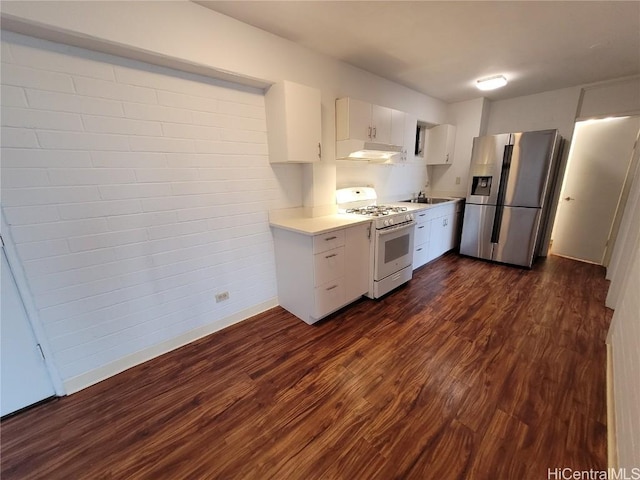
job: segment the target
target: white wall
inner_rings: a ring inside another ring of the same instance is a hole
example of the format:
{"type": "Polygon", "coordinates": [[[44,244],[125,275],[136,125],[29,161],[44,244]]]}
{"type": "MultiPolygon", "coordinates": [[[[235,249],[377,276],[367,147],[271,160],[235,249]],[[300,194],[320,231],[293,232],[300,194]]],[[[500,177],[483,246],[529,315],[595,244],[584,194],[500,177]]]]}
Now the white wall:
{"type": "MultiPolygon", "coordinates": [[[[438,124],[447,120],[445,104],[371,74],[311,52],[285,40],[187,2],[3,2],[3,26],[10,25],[77,43],[199,71],[224,72],[227,78],[253,77],[261,85],[287,78],[322,90],[323,151],[326,159],[320,166],[269,166],[267,159],[263,91],[91,51],[2,32],[2,202],[37,311],[67,392],[73,392],[156,355],[276,304],[273,250],[267,217],[268,209],[332,203],[336,183],[334,98],[349,95],[402,110],[438,124]],[[215,304],[214,293],[227,290],[232,294],[229,302],[215,304]]],[[[393,170],[393,189],[416,177],[409,168],[393,170]]]]}
{"type": "Polygon", "coordinates": [[[569,88],[551,91],[538,94],[491,102],[487,130],[487,135],[524,131],[531,131],[549,129],[558,129],[560,134],[566,139],[571,139],[580,95],[580,87],[569,88]]]}
{"type": "Polygon", "coordinates": [[[583,91],[577,118],[584,119],[606,116],[613,114],[619,115],[636,114],[640,113],[640,77],[636,76],[609,82],[605,82],[594,85],[586,86],[583,91]]]}
{"type": "Polygon", "coordinates": [[[364,162],[346,161],[339,161],[337,168],[337,188],[342,188],[354,186],[374,186],[379,197],[379,203],[391,202],[409,199],[420,191],[424,191],[427,177],[427,170],[425,162],[409,161],[397,164],[380,164],[364,162]]]}
{"type": "MultiPolygon", "coordinates": [[[[623,214],[607,274],[611,281],[606,301],[607,306],[615,309],[607,339],[610,349],[613,374],[613,405],[615,426],[612,430],[616,436],[614,444],[617,448],[614,456],[620,467],[637,467],[640,463],[640,374],[640,297],[638,293],[640,289],[640,169],[637,164],[623,214]]],[[[606,115],[619,113],[616,108],[628,108],[631,102],[619,102],[619,96],[614,93],[611,97],[611,103],[604,102],[598,91],[599,112],[606,115]]],[[[635,155],[636,161],[638,154],[637,149],[635,155]]],[[[590,105],[596,105],[595,101],[590,105]]]]}
{"type": "Polygon", "coordinates": [[[445,165],[429,166],[430,194],[437,196],[454,196],[465,197],[467,193],[469,170],[473,142],[473,138],[484,134],[483,116],[488,108],[489,103],[485,98],[450,104],[450,123],[456,126],[456,138],[454,150],[453,161],[451,165],[445,165]]]}
{"type": "Polygon", "coordinates": [[[615,418],[616,453],[618,465],[629,469],[640,465],[640,374],[640,294],[640,219],[640,169],[638,169],[621,224],[621,233],[613,254],[623,259],[624,267],[618,269],[612,280],[607,303],[609,304],[611,292],[615,290],[615,310],[607,339],[607,343],[611,346],[611,358],[613,369],[613,391],[615,418]]]}
{"type": "Polygon", "coordinates": [[[204,326],[214,330],[227,324],[230,317],[245,316],[276,304],[272,239],[267,220],[268,209],[296,206],[301,202],[301,171],[293,166],[271,167],[268,162],[263,91],[135,62],[4,32],[2,44],[2,206],[59,373],[68,386],[99,379],[85,374],[204,326]],[[214,294],[229,290],[230,301],[216,305],[214,294]]]}

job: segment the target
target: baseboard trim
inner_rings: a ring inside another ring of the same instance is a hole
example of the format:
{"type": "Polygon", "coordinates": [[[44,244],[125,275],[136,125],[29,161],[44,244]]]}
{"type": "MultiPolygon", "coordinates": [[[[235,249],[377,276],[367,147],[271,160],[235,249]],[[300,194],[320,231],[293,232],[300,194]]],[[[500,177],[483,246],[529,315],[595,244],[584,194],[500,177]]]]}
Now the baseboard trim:
{"type": "Polygon", "coordinates": [[[265,311],[278,305],[277,297],[266,301],[225,318],[190,331],[161,343],[124,357],[101,367],[63,381],[63,385],[67,395],[72,394],[149,360],[176,349],[194,341],[265,311]]]}
{"type": "Polygon", "coordinates": [[[617,449],[617,441],[616,437],[615,418],[614,386],[613,377],[613,360],[612,345],[608,343],[606,344],[607,354],[606,377],[606,381],[607,429],[607,442],[608,468],[617,470],[618,466],[617,449]]]}

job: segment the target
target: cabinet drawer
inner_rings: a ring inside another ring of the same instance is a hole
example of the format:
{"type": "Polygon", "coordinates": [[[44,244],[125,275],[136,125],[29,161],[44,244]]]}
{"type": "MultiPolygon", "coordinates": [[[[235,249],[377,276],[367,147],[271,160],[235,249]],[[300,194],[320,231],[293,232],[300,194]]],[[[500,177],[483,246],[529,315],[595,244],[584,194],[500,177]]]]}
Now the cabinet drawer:
{"type": "Polygon", "coordinates": [[[429,261],[429,243],[425,243],[414,248],[413,263],[413,268],[415,269],[423,265],[429,261]]]}
{"type": "Polygon", "coordinates": [[[438,208],[439,212],[438,216],[442,216],[455,214],[456,210],[457,203],[449,203],[451,204],[446,204],[441,206],[438,208]]]}
{"type": "Polygon", "coordinates": [[[431,222],[425,222],[420,224],[416,225],[415,230],[414,245],[419,245],[429,241],[429,234],[431,226],[431,222]]]}
{"type": "Polygon", "coordinates": [[[333,231],[322,235],[317,235],[313,237],[313,252],[314,254],[327,251],[335,248],[344,245],[345,241],[345,229],[333,231]]]}
{"type": "Polygon", "coordinates": [[[419,223],[427,222],[442,215],[440,211],[441,207],[432,207],[419,211],[415,215],[416,221],[419,223]]]}
{"type": "Polygon", "coordinates": [[[430,219],[428,212],[431,210],[429,209],[423,209],[425,210],[420,210],[415,212],[414,215],[415,218],[417,223],[420,224],[426,222],[430,219]]]}
{"type": "Polygon", "coordinates": [[[318,286],[344,276],[345,266],[344,247],[341,247],[314,255],[314,264],[315,286],[318,286]]]}
{"type": "Polygon", "coordinates": [[[345,291],[343,278],[331,281],[315,288],[315,313],[314,317],[318,319],[343,306],[345,302],[345,291]]]}

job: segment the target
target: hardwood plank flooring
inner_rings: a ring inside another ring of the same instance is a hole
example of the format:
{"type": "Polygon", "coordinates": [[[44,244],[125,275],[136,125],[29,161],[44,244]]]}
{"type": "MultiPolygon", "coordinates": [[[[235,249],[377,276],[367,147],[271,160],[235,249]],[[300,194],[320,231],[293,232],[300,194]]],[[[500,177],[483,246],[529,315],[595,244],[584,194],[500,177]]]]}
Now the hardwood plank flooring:
{"type": "Polygon", "coordinates": [[[311,327],[278,307],[139,366],[68,397],[63,397],[1,421],[1,479],[394,479],[547,479],[548,468],[606,469],[605,337],[613,312],[604,307],[607,286],[603,268],[553,256],[526,270],[497,265],[449,254],[415,272],[412,282],[377,301],[363,299],[311,327]]]}

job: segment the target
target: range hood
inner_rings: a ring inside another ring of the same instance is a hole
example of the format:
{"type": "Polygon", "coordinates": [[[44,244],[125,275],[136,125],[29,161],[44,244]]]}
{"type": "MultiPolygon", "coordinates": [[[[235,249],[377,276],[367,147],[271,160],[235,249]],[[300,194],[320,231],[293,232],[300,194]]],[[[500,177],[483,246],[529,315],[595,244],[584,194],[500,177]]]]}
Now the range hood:
{"type": "Polygon", "coordinates": [[[401,154],[403,147],[398,145],[385,144],[352,139],[342,140],[336,142],[336,160],[354,160],[376,162],[383,162],[391,160],[396,156],[401,154]]]}

